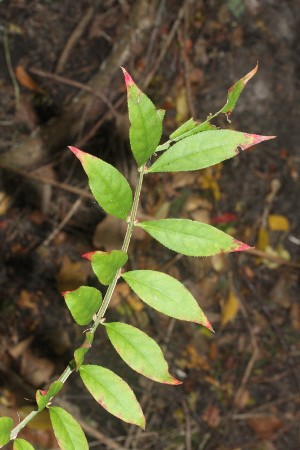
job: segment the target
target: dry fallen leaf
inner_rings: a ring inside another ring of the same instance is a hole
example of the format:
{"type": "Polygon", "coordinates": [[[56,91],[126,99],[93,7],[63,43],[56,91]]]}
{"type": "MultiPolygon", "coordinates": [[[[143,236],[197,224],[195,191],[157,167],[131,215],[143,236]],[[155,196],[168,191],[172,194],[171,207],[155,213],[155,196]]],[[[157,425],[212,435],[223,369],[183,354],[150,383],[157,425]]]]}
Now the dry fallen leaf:
{"type": "Polygon", "coordinates": [[[45,384],[49,383],[50,378],[54,371],[54,365],[49,359],[43,358],[36,356],[28,349],[22,355],[20,372],[24,379],[32,385],[38,387],[45,384]]]}
{"type": "Polygon", "coordinates": [[[258,232],[258,237],[257,244],[256,246],[258,250],[264,251],[269,245],[269,234],[267,229],[261,226],[258,232]]]}
{"type": "Polygon", "coordinates": [[[259,416],[251,418],[248,419],[247,422],[251,429],[255,432],[258,437],[265,439],[272,437],[273,434],[284,425],[283,424],[282,422],[278,417],[269,415],[271,416],[259,416]]]}
{"type": "Polygon", "coordinates": [[[62,292],[68,290],[75,290],[80,286],[85,283],[88,275],[91,271],[89,262],[83,260],[79,262],[72,262],[68,256],[64,255],[60,269],[56,276],[57,283],[58,289],[62,292]]]}
{"type": "Polygon", "coordinates": [[[216,272],[220,272],[224,269],[225,265],[225,258],[223,254],[219,254],[211,257],[211,263],[213,268],[216,272]]]}
{"type": "Polygon", "coordinates": [[[289,221],[288,220],[285,216],[281,215],[269,215],[268,218],[268,226],[271,231],[288,231],[290,227],[289,221]]]}
{"type": "MultiPolygon", "coordinates": [[[[282,244],[279,244],[275,250],[272,246],[267,246],[265,250],[269,255],[288,260],[292,259],[291,258],[289,252],[284,248],[282,244]]],[[[265,266],[271,269],[276,269],[282,264],[279,262],[264,258],[262,260],[265,266]]]]}
{"type": "Polygon", "coordinates": [[[17,300],[17,304],[21,309],[25,308],[30,309],[34,312],[37,312],[38,302],[38,297],[36,294],[23,289],[20,293],[19,299],[17,300]]]}
{"type": "Polygon", "coordinates": [[[43,89],[39,87],[27,72],[23,66],[19,65],[15,68],[15,75],[18,82],[23,86],[30,90],[38,93],[43,94],[45,93],[43,89]]]}
{"type": "Polygon", "coordinates": [[[240,304],[238,299],[234,292],[231,289],[227,300],[224,304],[222,308],[221,317],[221,328],[225,327],[227,323],[233,320],[236,316],[239,310],[240,304]]]}
{"type": "Polygon", "coordinates": [[[178,92],[177,94],[176,101],[176,118],[175,118],[177,125],[180,125],[188,119],[189,111],[189,109],[187,101],[187,97],[185,87],[181,87],[178,92]]]}
{"type": "Polygon", "coordinates": [[[205,371],[209,371],[210,370],[210,366],[207,359],[204,355],[201,355],[197,349],[192,345],[188,345],[185,352],[184,352],[186,356],[186,362],[185,367],[192,369],[200,369],[205,371]]]}
{"type": "Polygon", "coordinates": [[[298,303],[293,303],[290,310],[290,319],[292,328],[296,331],[300,331],[300,304],[298,303]]]}
{"type": "Polygon", "coordinates": [[[144,303],[135,295],[130,293],[126,298],[126,300],[132,309],[133,310],[137,312],[139,312],[143,310],[144,308],[144,303]]]}
{"type": "Polygon", "coordinates": [[[219,408],[213,405],[209,405],[206,409],[203,415],[203,419],[211,428],[215,428],[219,425],[220,419],[220,412],[219,408]]]}
{"type": "Polygon", "coordinates": [[[6,192],[0,191],[0,215],[5,215],[9,207],[10,203],[10,198],[9,196],[4,193],[6,192]]]}
{"type": "Polygon", "coordinates": [[[20,356],[28,349],[34,338],[33,336],[29,336],[29,337],[19,342],[14,346],[9,348],[9,354],[15,359],[19,358],[19,356],[20,356]]]}
{"type": "Polygon", "coordinates": [[[118,307],[123,301],[127,299],[127,298],[130,294],[130,289],[129,285],[125,282],[121,281],[122,282],[117,283],[110,304],[110,306],[114,308],[118,307]]]}

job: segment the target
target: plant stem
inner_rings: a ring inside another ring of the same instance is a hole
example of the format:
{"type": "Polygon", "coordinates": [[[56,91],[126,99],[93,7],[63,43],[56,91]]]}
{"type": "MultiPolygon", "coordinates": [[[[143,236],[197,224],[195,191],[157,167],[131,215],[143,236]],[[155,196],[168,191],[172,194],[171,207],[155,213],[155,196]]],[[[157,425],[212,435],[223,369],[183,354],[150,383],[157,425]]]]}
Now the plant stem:
{"type": "MultiPolygon", "coordinates": [[[[140,195],[142,187],[143,179],[146,168],[147,167],[143,166],[139,169],[139,177],[135,192],[134,198],[125,236],[121,250],[126,253],[128,250],[131,239],[136,218],[140,195]]],[[[121,269],[119,269],[110,285],[109,285],[100,308],[92,326],[89,330],[93,335],[101,322],[109,305],[111,299],[116,285],[121,273],[121,269]]],[[[18,434],[40,411],[38,410],[34,410],[27,416],[11,431],[10,438],[12,440],[16,438],[18,434]]],[[[68,365],[58,379],[58,381],[65,382],[74,371],[75,369],[68,365]]]]}
{"type": "MultiPolygon", "coordinates": [[[[140,167],[140,173],[134,196],[133,203],[130,216],[128,221],[128,225],[121,250],[126,253],[128,249],[132,235],[135,222],[143,180],[145,170],[145,166],[140,167]]],[[[101,306],[97,314],[97,316],[91,329],[90,330],[91,334],[95,332],[105,313],[109,304],[117,282],[119,278],[121,273],[121,269],[119,269],[116,274],[112,282],[109,286],[106,293],[101,306]]]]}

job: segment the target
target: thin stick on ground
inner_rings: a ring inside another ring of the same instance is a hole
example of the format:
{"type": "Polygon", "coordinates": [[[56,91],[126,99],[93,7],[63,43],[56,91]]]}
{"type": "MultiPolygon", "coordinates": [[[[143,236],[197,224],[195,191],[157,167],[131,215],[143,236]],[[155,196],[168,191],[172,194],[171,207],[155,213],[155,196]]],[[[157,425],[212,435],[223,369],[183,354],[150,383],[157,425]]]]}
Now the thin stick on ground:
{"type": "Polygon", "coordinates": [[[58,60],[55,71],[57,74],[63,71],[70,54],[73,48],[84,32],[88,24],[92,18],[94,13],[94,8],[90,7],[75,28],[69,37],[65,46],[58,60]]]}
{"type": "Polygon", "coordinates": [[[30,68],[30,72],[39,76],[50,79],[59,83],[65,84],[90,93],[101,99],[109,108],[111,113],[116,117],[119,116],[113,104],[109,101],[107,97],[100,92],[90,86],[72,79],[53,73],[49,72],[34,67],[30,68]]]}

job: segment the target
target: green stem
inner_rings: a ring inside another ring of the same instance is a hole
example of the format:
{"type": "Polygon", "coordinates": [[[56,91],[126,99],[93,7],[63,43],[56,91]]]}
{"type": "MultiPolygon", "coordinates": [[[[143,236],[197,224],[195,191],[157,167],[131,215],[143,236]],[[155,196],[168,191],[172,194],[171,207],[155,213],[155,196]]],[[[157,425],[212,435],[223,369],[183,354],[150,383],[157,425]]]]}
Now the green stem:
{"type": "MultiPolygon", "coordinates": [[[[124,240],[121,251],[127,253],[130,242],[132,235],[135,222],[143,180],[145,170],[145,166],[140,167],[140,173],[134,196],[133,203],[124,240]]],[[[121,273],[121,269],[119,269],[116,274],[112,282],[109,286],[106,293],[101,306],[97,314],[97,316],[91,329],[91,333],[95,333],[96,329],[103,318],[109,304],[117,282],[119,278],[121,273]]]]}
{"type": "MultiPolygon", "coordinates": [[[[122,251],[127,252],[129,247],[136,219],[137,212],[141,191],[143,180],[143,178],[146,168],[144,165],[139,170],[140,173],[134,196],[133,203],[130,216],[128,220],[127,228],[122,247],[122,251]]],[[[116,285],[121,273],[121,269],[119,269],[110,285],[109,285],[103,301],[92,326],[89,331],[94,334],[97,328],[101,322],[109,305],[111,299],[116,285]]],[[[38,410],[34,410],[27,416],[11,431],[10,438],[12,440],[16,438],[18,434],[40,411],[38,410]]],[[[75,370],[69,364],[64,371],[58,379],[58,381],[64,383],[75,370]]]]}

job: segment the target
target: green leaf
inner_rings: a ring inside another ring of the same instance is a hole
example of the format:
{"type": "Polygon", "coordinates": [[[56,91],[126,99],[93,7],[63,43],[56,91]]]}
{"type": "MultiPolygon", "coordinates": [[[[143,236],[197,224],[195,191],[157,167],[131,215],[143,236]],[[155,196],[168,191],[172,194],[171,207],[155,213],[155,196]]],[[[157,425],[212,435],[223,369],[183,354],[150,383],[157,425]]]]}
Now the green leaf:
{"type": "Polygon", "coordinates": [[[210,225],[187,219],[163,219],[159,220],[142,222],[137,225],[143,229],[159,242],[168,248],[176,252],[189,256],[211,256],[219,253],[249,250],[249,246],[235,239],[216,228],[210,225]]]}
{"type": "Polygon", "coordinates": [[[63,385],[63,383],[59,381],[55,381],[49,386],[48,390],[37,390],[36,395],[36,400],[38,407],[39,411],[45,408],[51,399],[53,397],[62,389],[63,385]]]}
{"type": "Polygon", "coordinates": [[[62,450],[87,450],[89,449],[87,440],[83,431],[81,427],[77,421],[66,411],[60,407],[53,406],[49,408],[51,422],[53,427],[54,433],[59,445],[62,450]]]}
{"type": "Polygon", "coordinates": [[[179,137],[187,132],[192,130],[196,128],[199,124],[192,118],[189,119],[189,120],[185,122],[170,135],[170,139],[173,140],[178,137],[179,137]]]}
{"type": "Polygon", "coordinates": [[[127,91],[129,117],[131,125],[129,134],[130,138],[130,143],[133,154],[137,162],[138,166],[143,166],[154,152],[159,143],[162,133],[162,124],[163,116],[161,111],[157,111],[153,103],[136,85],[126,70],[122,68],[124,74],[127,91]]]}
{"type": "Polygon", "coordinates": [[[210,130],[215,130],[216,128],[214,125],[210,124],[209,119],[202,123],[194,121],[194,119],[190,119],[182,125],[170,135],[170,140],[161,145],[158,146],[155,151],[157,153],[169,149],[172,143],[184,139],[189,136],[205,131],[210,130]],[[193,127],[192,125],[193,122],[193,127]]]}
{"type": "Polygon", "coordinates": [[[176,143],[158,158],[156,162],[146,171],[149,172],[166,172],[189,171],[196,170],[208,167],[233,157],[238,154],[238,148],[244,150],[254,145],[266,140],[272,139],[276,136],[263,136],[238,132],[230,130],[208,130],[188,137],[176,143]]]}
{"type": "Polygon", "coordinates": [[[84,361],[85,355],[91,347],[94,338],[94,334],[90,332],[87,332],[85,336],[85,340],[81,347],[75,350],[74,353],[74,357],[77,371],[80,368],[84,361]]]}
{"type": "Polygon", "coordinates": [[[102,295],[100,291],[95,288],[87,286],[82,286],[77,289],[73,291],[67,291],[63,292],[64,297],[68,308],[75,321],[80,325],[86,325],[91,322],[94,315],[98,310],[101,304],[102,300],[102,295]]]}
{"type": "Polygon", "coordinates": [[[118,270],[125,265],[128,259],[128,256],[124,251],[114,250],[110,252],[94,251],[81,255],[91,261],[92,268],[95,274],[103,285],[109,285],[112,281],[118,270]]]}
{"type": "Polygon", "coordinates": [[[134,292],[146,303],[158,311],[177,319],[199,323],[212,330],[211,324],[209,322],[193,296],[178,280],[166,274],[157,271],[147,270],[127,271],[121,276],[129,285],[134,292]]]}
{"type": "Polygon", "coordinates": [[[126,219],[130,212],[132,204],[132,191],[126,179],[116,168],[102,160],[80,150],[74,147],[68,147],[80,161],[88,177],[90,189],[99,205],[109,214],[121,219],[126,219]]]}
{"type": "Polygon", "coordinates": [[[0,420],[0,445],[2,446],[6,444],[10,441],[10,434],[13,428],[14,424],[12,418],[8,417],[1,417],[0,420]]]}
{"type": "Polygon", "coordinates": [[[23,439],[19,438],[15,440],[14,439],[13,450],[34,450],[34,448],[30,443],[23,439]]]}
{"type": "Polygon", "coordinates": [[[230,115],[232,112],[243,90],[247,83],[256,73],[258,69],[258,64],[257,64],[254,69],[247,74],[233,85],[228,91],[227,101],[223,108],[220,110],[218,114],[220,113],[224,113],[228,115],[230,115]]]}
{"type": "Polygon", "coordinates": [[[112,344],[121,357],[132,369],[153,380],[162,383],[175,385],[182,383],[170,375],[168,369],[168,365],[158,344],[146,334],[140,330],[130,325],[117,322],[113,322],[109,323],[104,323],[109,338],[112,344]]]}
{"type": "Polygon", "coordinates": [[[202,123],[196,121],[192,118],[190,119],[184,123],[170,135],[170,140],[175,141],[180,140],[189,136],[193,134],[198,134],[196,133],[202,132],[215,127],[207,122],[206,121],[202,123]]]}
{"type": "Polygon", "coordinates": [[[130,423],[137,425],[144,429],[145,429],[145,418],[141,408],[136,398],[134,393],[126,382],[112,371],[96,365],[85,365],[80,368],[80,376],[87,389],[99,404],[110,413],[124,421],[130,423]]]}

